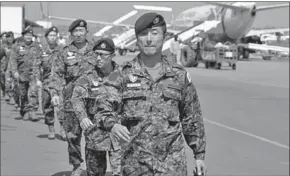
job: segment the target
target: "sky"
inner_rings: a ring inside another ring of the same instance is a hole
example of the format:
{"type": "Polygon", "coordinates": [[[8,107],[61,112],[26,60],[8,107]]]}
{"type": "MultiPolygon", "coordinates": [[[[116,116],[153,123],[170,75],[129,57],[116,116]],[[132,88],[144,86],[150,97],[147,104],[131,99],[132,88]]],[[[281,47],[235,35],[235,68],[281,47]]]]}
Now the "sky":
{"type": "MultiPolygon", "coordinates": [[[[176,1],[163,2],[141,1],[131,1],[99,2],[76,2],[42,2],[45,12],[53,16],[58,16],[74,18],[80,18],[88,20],[94,20],[112,22],[120,17],[133,10],[133,5],[145,5],[164,6],[173,8],[173,12],[174,16],[176,16],[183,11],[196,6],[207,5],[201,2],[188,1],[184,2],[176,1]],[[49,9],[49,12],[46,10],[49,9]]],[[[289,27],[289,6],[288,8],[276,9],[265,11],[259,12],[253,25],[254,28],[281,27],[289,27]]],[[[22,1],[24,2],[1,2],[1,6],[18,6],[24,4],[25,6],[25,15],[27,19],[34,21],[41,20],[40,2],[28,2],[22,1]]],[[[275,2],[257,2],[257,6],[259,6],[290,3],[288,2],[275,2]]],[[[127,20],[122,23],[130,24],[134,24],[138,15],[127,20]]],[[[167,12],[162,13],[166,20],[170,21],[172,16],[173,15],[167,12]]],[[[66,23],[66,22],[53,20],[53,24],[66,23]]]]}

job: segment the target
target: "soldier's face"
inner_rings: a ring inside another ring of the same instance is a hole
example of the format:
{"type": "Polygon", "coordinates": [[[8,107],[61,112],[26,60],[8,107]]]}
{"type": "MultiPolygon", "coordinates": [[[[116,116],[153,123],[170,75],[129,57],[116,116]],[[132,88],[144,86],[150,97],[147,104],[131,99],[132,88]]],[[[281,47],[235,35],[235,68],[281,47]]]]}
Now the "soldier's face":
{"type": "Polygon", "coordinates": [[[75,43],[82,43],[86,41],[87,33],[87,29],[84,27],[77,27],[72,31],[71,35],[72,33],[72,38],[75,43]]]}
{"type": "Polygon", "coordinates": [[[57,34],[57,33],[53,31],[51,31],[47,36],[47,42],[50,44],[56,44],[57,42],[57,37],[58,39],[57,34]]]}
{"type": "Polygon", "coordinates": [[[139,48],[141,53],[142,53],[148,56],[152,56],[156,54],[161,52],[162,50],[163,45],[164,41],[164,33],[162,27],[152,27],[154,28],[144,30],[144,31],[140,33],[137,37],[137,45],[139,48]]]}
{"type": "Polygon", "coordinates": [[[26,33],[23,37],[26,42],[31,42],[33,38],[33,35],[30,33],[26,33]]]}
{"type": "Polygon", "coordinates": [[[104,68],[108,66],[110,63],[111,65],[112,59],[112,58],[114,55],[107,51],[97,50],[94,54],[96,58],[96,67],[100,68],[104,68]]]}
{"type": "Polygon", "coordinates": [[[7,35],[3,35],[1,39],[2,42],[5,43],[7,41],[6,36],[7,35]]]}
{"type": "Polygon", "coordinates": [[[11,44],[12,42],[13,44],[14,37],[13,36],[9,36],[7,39],[7,43],[11,44]]]}

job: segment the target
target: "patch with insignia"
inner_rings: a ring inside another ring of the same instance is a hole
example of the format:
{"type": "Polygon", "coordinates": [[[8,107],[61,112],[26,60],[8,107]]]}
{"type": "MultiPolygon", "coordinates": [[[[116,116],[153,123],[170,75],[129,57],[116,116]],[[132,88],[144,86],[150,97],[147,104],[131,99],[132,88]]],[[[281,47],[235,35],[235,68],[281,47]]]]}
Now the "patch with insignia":
{"type": "Polygon", "coordinates": [[[191,77],[188,71],[187,74],[187,78],[190,84],[192,80],[191,81],[191,77]]]}
{"type": "Polygon", "coordinates": [[[104,43],[102,43],[101,46],[101,48],[105,49],[106,48],[106,44],[104,43]]]}
{"type": "Polygon", "coordinates": [[[56,28],[53,28],[53,31],[56,31],[56,28]]]}
{"type": "Polygon", "coordinates": [[[131,74],[129,76],[129,80],[133,83],[137,81],[138,78],[135,76],[131,74]]]}
{"type": "Polygon", "coordinates": [[[67,59],[71,59],[75,58],[75,54],[74,53],[69,51],[67,54],[68,54],[68,55],[67,59]]]}
{"type": "Polygon", "coordinates": [[[99,84],[99,82],[97,81],[92,80],[92,82],[94,86],[98,86],[99,84]]]}
{"type": "Polygon", "coordinates": [[[84,23],[81,21],[79,25],[82,27],[83,25],[84,27],[84,23]]]}
{"type": "Polygon", "coordinates": [[[155,24],[159,23],[160,20],[159,17],[157,17],[153,20],[153,24],[155,24]]]}
{"type": "Polygon", "coordinates": [[[43,52],[42,57],[45,57],[49,55],[45,52],[43,52]]]}

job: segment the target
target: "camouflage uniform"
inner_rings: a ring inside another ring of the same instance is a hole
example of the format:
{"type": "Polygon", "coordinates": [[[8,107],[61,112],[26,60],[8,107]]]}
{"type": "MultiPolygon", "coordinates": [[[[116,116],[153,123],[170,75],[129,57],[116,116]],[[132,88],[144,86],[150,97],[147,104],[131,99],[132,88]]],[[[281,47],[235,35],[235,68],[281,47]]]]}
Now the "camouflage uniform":
{"type": "Polygon", "coordinates": [[[5,49],[5,54],[6,60],[5,58],[6,62],[5,60],[6,67],[5,65],[6,68],[5,73],[5,93],[10,97],[8,98],[12,98],[14,95],[14,90],[13,92],[14,86],[14,78],[11,72],[11,63],[10,58],[12,50],[13,45],[8,46],[7,44],[7,47],[5,49]]]}
{"type": "MultiPolygon", "coordinates": [[[[113,175],[120,175],[120,165],[121,153],[120,147],[115,137],[110,135],[110,133],[101,128],[99,124],[100,119],[93,118],[98,111],[98,107],[95,103],[98,98],[105,98],[103,97],[99,97],[100,91],[108,91],[101,86],[106,78],[101,77],[97,70],[94,70],[89,73],[79,78],[76,82],[72,97],[72,104],[80,123],[84,118],[89,118],[94,125],[88,129],[84,132],[86,140],[86,148],[85,150],[86,156],[87,176],[94,176],[96,175],[101,176],[105,176],[106,168],[106,151],[109,151],[109,156],[110,162],[112,167],[113,175]]],[[[112,62],[115,70],[117,67],[116,63],[112,62]]]]}
{"type": "Polygon", "coordinates": [[[82,131],[71,104],[71,98],[75,80],[88,70],[91,70],[95,67],[91,63],[93,55],[92,48],[92,43],[88,43],[88,44],[84,53],[80,53],[77,47],[72,43],[64,48],[59,54],[59,55],[55,60],[53,64],[51,79],[51,83],[49,87],[51,96],[59,95],[63,94],[64,112],[64,122],[63,126],[67,136],[69,157],[69,163],[73,165],[77,165],[83,162],[80,146],[82,131]]]}
{"type": "Polygon", "coordinates": [[[187,167],[183,135],[187,143],[193,151],[195,159],[204,159],[206,143],[204,126],[201,109],[196,90],[187,71],[179,65],[170,63],[165,57],[162,57],[162,68],[155,80],[153,80],[137,56],[134,60],[122,65],[119,73],[112,73],[107,84],[115,87],[115,91],[111,90],[107,93],[111,98],[108,100],[101,99],[99,103],[103,109],[100,113],[105,129],[110,130],[118,120],[114,111],[113,107],[120,107],[116,110],[120,111],[121,123],[127,127],[131,134],[130,142],[121,144],[124,153],[121,160],[122,172],[123,176],[134,176],[139,175],[154,176],[183,176],[187,175],[187,167]]]}
{"type": "MultiPolygon", "coordinates": [[[[36,67],[35,74],[37,75],[37,79],[41,81],[42,83],[42,106],[45,117],[45,124],[48,125],[54,125],[55,120],[54,113],[54,108],[52,104],[51,103],[51,97],[49,91],[49,87],[51,72],[52,65],[59,52],[62,48],[59,46],[54,47],[56,48],[50,49],[48,45],[45,45],[42,50],[42,59],[38,62],[36,63],[36,67]]],[[[59,107],[58,106],[59,111],[57,111],[57,116],[61,126],[62,126],[63,122],[63,111],[60,109],[63,109],[62,104],[63,106],[62,100],[59,107]]],[[[59,97],[62,98],[62,96],[59,97]]]]}
{"type": "Polygon", "coordinates": [[[0,48],[0,63],[1,61],[0,70],[0,80],[2,95],[5,96],[5,79],[6,63],[7,60],[5,54],[5,49],[2,45],[0,48]]]}
{"type": "Polygon", "coordinates": [[[31,111],[37,111],[38,106],[37,101],[37,87],[35,83],[36,79],[35,75],[33,72],[33,68],[41,57],[41,46],[33,41],[30,45],[26,45],[25,42],[20,42],[15,45],[15,46],[11,54],[11,71],[13,75],[17,72],[19,73],[19,90],[21,102],[20,107],[20,112],[21,116],[23,116],[27,113],[31,111]]]}

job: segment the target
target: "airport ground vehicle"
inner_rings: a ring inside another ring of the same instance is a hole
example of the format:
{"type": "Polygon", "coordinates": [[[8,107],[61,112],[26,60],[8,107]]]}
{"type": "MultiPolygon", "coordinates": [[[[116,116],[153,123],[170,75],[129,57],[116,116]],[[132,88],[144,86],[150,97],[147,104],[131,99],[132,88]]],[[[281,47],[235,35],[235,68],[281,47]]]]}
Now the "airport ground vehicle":
{"type": "Polygon", "coordinates": [[[228,64],[228,66],[232,67],[233,70],[236,70],[238,58],[238,49],[237,45],[233,44],[234,45],[229,45],[218,47],[215,50],[211,51],[203,51],[202,56],[203,59],[202,60],[204,63],[206,68],[212,68],[221,69],[222,66],[225,66],[225,64],[228,64]]]}
{"type": "Polygon", "coordinates": [[[186,67],[197,67],[200,62],[204,63],[206,68],[214,68],[219,69],[226,64],[228,64],[228,66],[232,67],[233,70],[236,70],[238,58],[238,46],[234,44],[228,43],[224,45],[216,45],[213,43],[207,43],[207,46],[203,45],[203,47],[199,47],[199,46],[195,44],[191,45],[184,45],[181,49],[181,53],[180,51],[181,57],[180,56],[181,62],[181,64],[186,67]]]}

